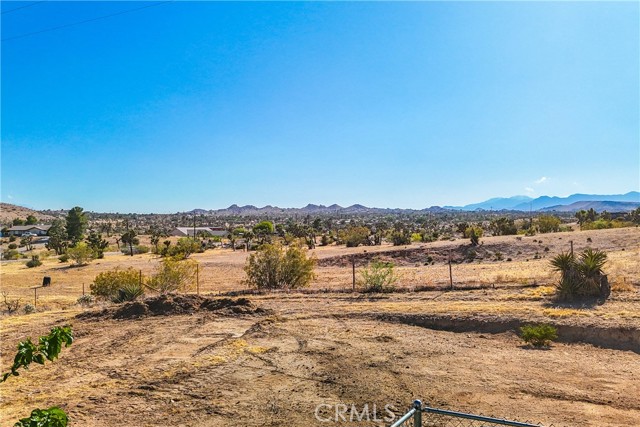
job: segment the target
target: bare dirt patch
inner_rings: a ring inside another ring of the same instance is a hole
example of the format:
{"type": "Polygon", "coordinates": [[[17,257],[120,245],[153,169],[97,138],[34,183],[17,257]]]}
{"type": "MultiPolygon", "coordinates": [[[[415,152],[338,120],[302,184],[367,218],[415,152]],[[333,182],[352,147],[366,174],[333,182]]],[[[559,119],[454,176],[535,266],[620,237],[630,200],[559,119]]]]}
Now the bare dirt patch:
{"type": "MultiPolygon", "coordinates": [[[[55,363],[35,367],[13,381],[11,388],[4,388],[0,408],[0,423],[7,425],[33,408],[59,404],[70,414],[73,425],[89,426],[156,425],[228,426],[332,425],[314,418],[318,404],[392,405],[400,415],[415,397],[434,406],[511,418],[529,419],[557,426],[610,426],[640,424],[640,360],[635,353],[597,348],[589,345],[557,343],[548,352],[525,349],[513,333],[457,333],[367,318],[337,316],[342,310],[323,309],[331,300],[308,300],[304,314],[300,309],[303,302],[286,299],[269,303],[278,310],[270,316],[215,316],[201,310],[189,315],[148,316],[131,323],[105,317],[100,322],[69,316],[43,322],[18,323],[2,330],[2,354],[8,354],[17,336],[38,336],[52,325],[71,320],[78,340],[55,363]]],[[[325,407],[318,414],[331,418],[331,408],[325,407]]]]}

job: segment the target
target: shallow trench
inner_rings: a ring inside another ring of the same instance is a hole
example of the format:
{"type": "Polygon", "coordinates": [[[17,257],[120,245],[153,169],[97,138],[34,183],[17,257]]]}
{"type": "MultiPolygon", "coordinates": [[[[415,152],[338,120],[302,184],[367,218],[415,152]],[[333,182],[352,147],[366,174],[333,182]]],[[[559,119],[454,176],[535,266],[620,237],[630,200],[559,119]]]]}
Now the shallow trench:
{"type": "MultiPolygon", "coordinates": [[[[370,318],[381,321],[418,326],[430,329],[454,332],[466,332],[497,333],[512,332],[517,333],[520,327],[531,322],[512,318],[508,319],[486,318],[469,318],[438,315],[392,313],[373,313],[361,314],[350,313],[344,317],[361,317],[370,318]]],[[[632,327],[620,327],[589,325],[572,325],[551,321],[546,322],[556,327],[558,331],[558,341],[568,343],[588,343],[599,347],[618,350],[629,350],[640,354],[640,329],[632,327]]]]}

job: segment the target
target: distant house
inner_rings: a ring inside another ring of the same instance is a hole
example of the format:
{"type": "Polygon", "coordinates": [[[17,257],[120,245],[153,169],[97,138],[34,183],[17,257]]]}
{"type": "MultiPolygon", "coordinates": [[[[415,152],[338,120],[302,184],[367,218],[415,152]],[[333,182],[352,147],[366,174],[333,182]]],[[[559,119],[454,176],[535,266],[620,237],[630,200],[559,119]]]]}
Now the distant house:
{"type": "Polygon", "coordinates": [[[26,233],[30,233],[34,234],[38,236],[46,236],[51,225],[22,225],[20,226],[13,226],[7,230],[7,234],[11,236],[11,235],[20,237],[26,233]]]}
{"type": "MultiPolygon", "coordinates": [[[[229,233],[222,227],[195,227],[195,232],[196,236],[203,234],[213,237],[226,237],[229,233]]],[[[178,227],[173,230],[171,234],[174,236],[187,237],[194,237],[194,227],[178,227]]]]}

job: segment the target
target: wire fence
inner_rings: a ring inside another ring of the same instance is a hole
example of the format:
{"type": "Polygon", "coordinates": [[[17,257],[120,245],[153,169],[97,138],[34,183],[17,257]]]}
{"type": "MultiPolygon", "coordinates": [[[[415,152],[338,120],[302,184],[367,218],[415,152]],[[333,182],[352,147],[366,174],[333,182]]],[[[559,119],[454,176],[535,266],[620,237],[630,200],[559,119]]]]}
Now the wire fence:
{"type": "Polygon", "coordinates": [[[536,423],[535,424],[529,421],[524,422],[484,416],[423,406],[421,401],[417,400],[413,402],[413,407],[399,419],[390,427],[486,427],[503,426],[526,427],[542,427],[542,424],[536,423]]]}

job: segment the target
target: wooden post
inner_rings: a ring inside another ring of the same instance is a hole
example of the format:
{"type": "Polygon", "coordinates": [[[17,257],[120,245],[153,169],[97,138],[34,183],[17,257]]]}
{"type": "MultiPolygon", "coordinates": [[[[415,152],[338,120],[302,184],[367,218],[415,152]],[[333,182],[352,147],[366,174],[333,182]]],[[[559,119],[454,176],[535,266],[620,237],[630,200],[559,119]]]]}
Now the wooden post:
{"type": "Polygon", "coordinates": [[[34,307],[37,307],[37,289],[38,288],[34,287],[34,307]]]}
{"type": "Polygon", "coordinates": [[[572,239],[570,242],[571,249],[570,250],[571,256],[575,255],[574,254],[573,241],[572,239]]]}
{"type": "Polygon", "coordinates": [[[139,273],[139,285],[142,289],[142,271],[140,268],[139,273]]]}
{"type": "Polygon", "coordinates": [[[199,295],[199,264],[196,264],[196,279],[197,295],[199,295]]]}
{"type": "Polygon", "coordinates": [[[451,251],[449,248],[448,255],[448,260],[450,279],[450,288],[451,290],[455,289],[453,287],[452,272],[451,255],[451,251]]]}
{"type": "Polygon", "coordinates": [[[85,293],[85,285],[83,281],[82,288],[82,294],[84,297],[85,293]]]}
{"type": "Polygon", "coordinates": [[[352,263],[352,289],[354,293],[356,290],[356,282],[355,263],[355,256],[353,256],[351,257],[352,263]]]}

